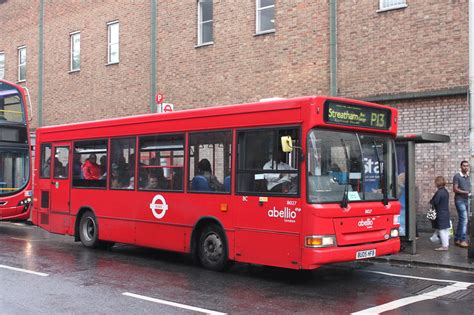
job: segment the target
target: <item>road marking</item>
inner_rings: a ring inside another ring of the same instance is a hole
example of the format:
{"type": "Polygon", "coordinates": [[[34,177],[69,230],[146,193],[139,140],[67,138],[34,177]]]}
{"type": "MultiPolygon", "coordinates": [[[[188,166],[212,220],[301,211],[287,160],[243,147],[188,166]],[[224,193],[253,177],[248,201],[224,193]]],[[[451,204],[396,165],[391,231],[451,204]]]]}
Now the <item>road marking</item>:
{"type": "Polygon", "coordinates": [[[123,294],[123,295],[152,302],[158,303],[175,307],[185,309],[202,313],[206,314],[219,315],[225,315],[228,313],[223,313],[205,309],[201,308],[173,302],[168,301],[149,297],[132,293],[126,292],[121,294],[123,294]]]}
{"type": "MultiPolygon", "coordinates": [[[[364,272],[365,272],[378,274],[390,276],[394,277],[407,278],[422,280],[429,281],[441,282],[452,283],[468,283],[466,282],[462,282],[454,280],[450,280],[438,279],[421,277],[406,275],[395,274],[383,272],[367,270],[360,270],[364,272]]],[[[474,285],[474,283],[469,283],[469,285],[474,285]]]]}
{"type": "Polygon", "coordinates": [[[48,241],[51,239],[29,239],[14,237],[10,237],[10,239],[19,240],[27,242],[33,242],[44,241],[48,241]]]}
{"type": "Polygon", "coordinates": [[[452,285],[429,292],[419,295],[405,298],[397,300],[384,304],[374,307],[357,312],[351,313],[352,315],[373,314],[379,314],[388,311],[400,308],[407,305],[421,301],[434,299],[442,296],[447,295],[460,290],[465,290],[472,284],[468,283],[454,283],[452,285]]]}
{"type": "Polygon", "coordinates": [[[366,270],[362,271],[372,273],[395,277],[415,279],[419,280],[440,282],[447,283],[454,283],[450,285],[433,291],[418,295],[404,298],[390,302],[377,306],[367,309],[352,313],[350,313],[354,315],[371,314],[379,314],[388,311],[400,308],[407,305],[426,300],[431,300],[443,296],[448,295],[454,292],[468,289],[473,283],[455,281],[449,280],[437,279],[413,276],[396,274],[374,271],[366,270]]]}
{"type": "Polygon", "coordinates": [[[2,265],[0,265],[0,268],[16,271],[21,272],[32,274],[45,277],[49,276],[49,275],[45,273],[37,272],[29,270],[18,268],[2,265]]]}

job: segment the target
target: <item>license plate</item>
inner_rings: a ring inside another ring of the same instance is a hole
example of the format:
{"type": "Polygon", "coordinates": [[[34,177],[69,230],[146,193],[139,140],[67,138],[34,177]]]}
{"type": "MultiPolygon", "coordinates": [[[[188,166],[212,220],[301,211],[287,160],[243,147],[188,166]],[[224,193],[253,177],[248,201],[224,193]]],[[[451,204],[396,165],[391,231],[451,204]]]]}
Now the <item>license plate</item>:
{"type": "Polygon", "coordinates": [[[364,259],[374,257],[376,256],[376,251],[375,249],[371,249],[369,250],[365,250],[356,252],[356,259],[364,259]]]}

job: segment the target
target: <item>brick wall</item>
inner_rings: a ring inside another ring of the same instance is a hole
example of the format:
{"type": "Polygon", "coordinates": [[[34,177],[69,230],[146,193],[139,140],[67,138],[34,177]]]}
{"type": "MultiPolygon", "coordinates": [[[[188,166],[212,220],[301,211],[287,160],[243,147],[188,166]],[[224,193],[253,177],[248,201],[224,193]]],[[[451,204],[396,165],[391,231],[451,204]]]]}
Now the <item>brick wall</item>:
{"type": "MultiPolygon", "coordinates": [[[[33,104],[36,104],[37,100],[38,72],[38,32],[39,10],[39,1],[0,1],[0,52],[5,53],[5,80],[13,82],[17,82],[18,78],[18,47],[22,46],[26,46],[27,61],[26,82],[20,84],[29,88],[30,96],[33,104]]],[[[34,108],[33,117],[38,115],[34,108]]]]}
{"type": "Polygon", "coordinates": [[[150,84],[150,6],[148,1],[73,1],[65,5],[60,1],[47,1],[45,7],[45,18],[44,37],[45,41],[44,88],[44,125],[49,125],[140,114],[149,112],[150,84]],[[120,64],[107,65],[107,23],[118,19],[120,27],[120,64]],[[81,71],[70,73],[70,32],[81,31],[81,71]]]}
{"type": "Polygon", "coordinates": [[[468,0],[407,1],[407,8],[377,13],[379,1],[367,0],[338,1],[338,58],[339,94],[344,96],[359,97],[382,94],[436,90],[468,85],[468,0]]]}
{"type": "Polygon", "coordinates": [[[197,40],[196,26],[197,20],[197,0],[184,0],[182,1],[159,1],[158,12],[158,84],[158,90],[164,93],[169,101],[177,105],[176,109],[253,101],[270,97],[290,97],[317,94],[327,94],[329,90],[328,71],[329,56],[328,5],[326,1],[277,1],[276,16],[276,32],[271,34],[255,36],[255,1],[214,1],[214,44],[196,48],[197,40]]]}
{"type": "Polygon", "coordinates": [[[427,223],[423,216],[426,211],[429,201],[436,190],[434,180],[436,176],[444,176],[448,183],[447,189],[450,194],[450,211],[452,216],[456,217],[456,211],[453,200],[452,181],[454,174],[460,170],[460,161],[465,160],[470,160],[469,149],[469,108],[467,96],[451,96],[453,97],[428,98],[406,101],[393,102],[389,104],[399,109],[399,133],[418,133],[425,132],[449,135],[451,140],[449,143],[429,144],[417,144],[415,149],[416,187],[418,199],[417,208],[420,218],[420,222],[427,223]]]}

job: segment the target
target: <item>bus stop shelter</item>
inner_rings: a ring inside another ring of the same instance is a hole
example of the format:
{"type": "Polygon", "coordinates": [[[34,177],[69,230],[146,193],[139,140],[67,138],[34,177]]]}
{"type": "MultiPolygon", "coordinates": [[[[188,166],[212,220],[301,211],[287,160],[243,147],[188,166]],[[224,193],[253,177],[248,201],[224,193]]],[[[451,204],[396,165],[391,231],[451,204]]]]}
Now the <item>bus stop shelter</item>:
{"type": "Polygon", "coordinates": [[[409,242],[411,249],[411,254],[416,254],[416,206],[415,159],[415,145],[424,144],[445,143],[450,142],[450,137],[446,135],[421,132],[423,133],[408,133],[397,136],[396,143],[399,178],[405,178],[405,183],[399,183],[401,189],[400,193],[401,211],[400,215],[401,225],[401,233],[402,241],[409,242]]]}

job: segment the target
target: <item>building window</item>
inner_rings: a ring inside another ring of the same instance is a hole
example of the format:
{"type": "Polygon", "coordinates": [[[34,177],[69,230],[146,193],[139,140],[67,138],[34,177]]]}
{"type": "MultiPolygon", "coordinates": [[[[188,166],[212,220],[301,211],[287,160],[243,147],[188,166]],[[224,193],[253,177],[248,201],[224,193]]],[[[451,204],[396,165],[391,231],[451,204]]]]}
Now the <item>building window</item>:
{"type": "Polygon", "coordinates": [[[114,21],[107,24],[108,28],[108,64],[112,64],[120,62],[119,61],[119,23],[118,21],[114,21]]]}
{"type": "Polygon", "coordinates": [[[75,71],[80,70],[80,32],[70,33],[70,71],[75,71]]]}
{"type": "Polygon", "coordinates": [[[26,47],[24,46],[18,48],[18,81],[21,82],[26,81],[26,47]]]}
{"type": "Polygon", "coordinates": [[[263,33],[274,32],[275,28],[274,23],[275,23],[274,16],[274,11],[275,7],[274,0],[256,0],[256,33],[258,34],[263,33]]]}
{"type": "Polygon", "coordinates": [[[5,54],[1,52],[0,53],[0,79],[4,79],[5,75],[5,54]]]}
{"type": "Polygon", "coordinates": [[[388,10],[403,8],[407,7],[406,0],[380,0],[380,2],[379,11],[383,11],[388,10]]]}
{"type": "Polygon", "coordinates": [[[198,45],[209,44],[213,42],[213,0],[199,0],[198,3],[198,45]]]}

